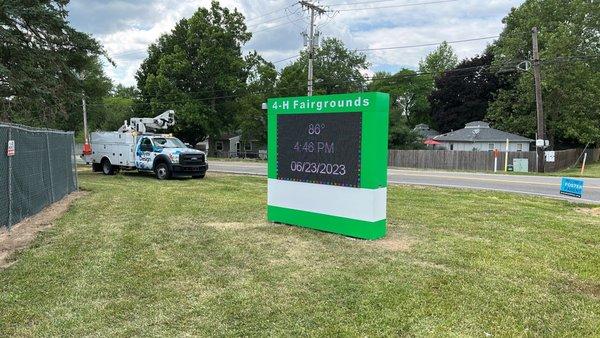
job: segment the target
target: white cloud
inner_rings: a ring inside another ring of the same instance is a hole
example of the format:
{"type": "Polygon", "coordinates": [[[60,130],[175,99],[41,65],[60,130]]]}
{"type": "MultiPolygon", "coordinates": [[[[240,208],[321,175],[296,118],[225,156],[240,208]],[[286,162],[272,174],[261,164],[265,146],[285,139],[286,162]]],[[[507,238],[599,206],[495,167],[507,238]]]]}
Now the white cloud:
{"type": "MultiPolygon", "coordinates": [[[[340,38],[350,48],[375,48],[412,45],[499,35],[503,26],[501,20],[513,6],[518,6],[524,0],[463,0],[454,2],[406,7],[346,11],[337,13],[331,17],[323,17],[317,22],[324,35],[340,38]]],[[[146,55],[146,48],[161,35],[170,31],[178,21],[193,14],[199,6],[209,6],[210,0],[74,0],[69,6],[71,23],[79,29],[91,33],[101,41],[117,66],[106,65],[107,74],[116,82],[131,85],[135,84],[134,75],[146,55]]],[[[240,10],[248,19],[249,30],[255,32],[253,39],[244,47],[245,51],[256,50],[272,62],[297,54],[302,46],[301,33],[306,25],[303,12],[294,0],[221,0],[222,5],[240,10]]],[[[383,69],[395,71],[402,67],[416,67],[419,60],[436,47],[425,47],[368,52],[368,58],[372,65],[370,72],[383,69]]],[[[490,40],[461,43],[452,45],[460,58],[471,57],[483,51],[490,40]]],[[[397,5],[396,1],[369,4],[329,7],[336,10],[352,8],[370,8],[397,5]]],[[[321,1],[323,5],[334,1],[321,1]]],[[[283,67],[287,62],[278,64],[283,67]]]]}

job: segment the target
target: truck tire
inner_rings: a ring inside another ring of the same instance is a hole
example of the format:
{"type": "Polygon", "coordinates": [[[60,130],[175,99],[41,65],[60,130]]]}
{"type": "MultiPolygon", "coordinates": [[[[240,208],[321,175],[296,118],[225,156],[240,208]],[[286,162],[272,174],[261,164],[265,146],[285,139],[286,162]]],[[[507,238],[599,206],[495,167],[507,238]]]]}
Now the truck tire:
{"type": "Polygon", "coordinates": [[[202,173],[202,174],[193,175],[192,178],[195,179],[203,179],[205,177],[206,173],[202,173]]]}
{"type": "Polygon", "coordinates": [[[162,180],[170,179],[171,177],[171,172],[168,165],[165,163],[161,163],[156,166],[155,171],[155,172],[157,179],[162,180]]]}
{"type": "Polygon", "coordinates": [[[114,175],[115,171],[115,169],[113,165],[111,164],[109,159],[105,158],[102,161],[102,170],[103,174],[108,175],[114,175]]]}
{"type": "Polygon", "coordinates": [[[102,164],[100,163],[92,163],[92,171],[95,172],[102,172],[102,164]]]}

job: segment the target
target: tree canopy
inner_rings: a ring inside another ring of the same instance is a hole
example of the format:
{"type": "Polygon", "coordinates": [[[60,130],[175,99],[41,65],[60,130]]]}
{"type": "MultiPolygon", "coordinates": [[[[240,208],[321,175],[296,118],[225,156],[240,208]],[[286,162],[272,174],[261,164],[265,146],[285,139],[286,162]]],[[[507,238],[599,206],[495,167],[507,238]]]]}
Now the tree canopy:
{"type": "Polygon", "coordinates": [[[441,133],[463,128],[466,123],[485,119],[489,103],[500,86],[500,81],[492,68],[493,55],[487,50],[483,55],[464,60],[455,68],[442,74],[435,79],[435,89],[428,98],[431,105],[431,115],[435,125],[441,133]]]}
{"type": "Polygon", "coordinates": [[[431,90],[429,79],[419,75],[417,72],[407,69],[402,69],[393,75],[387,72],[376,72],[368,86],[368,90],[383,92],[390,94],[390,120],[389,147],[396,149],[418,149],[423,147],[420,136],[411,130],[415,125],[421,123],[429,123],[429,106],[427,97],[431,90]]]}
{"type": "Polygon", "coordinates": [[[455,53],[452,47],[445,41],[438,46],[435,50],[427,55],[424,59],[419,62],[419,71],[422,73],[428,73],[435,77],[441,75],[445,71],[454,68],[458,63],[458,58],[455,53]]]}
{"type": "MultiPolygon", "coordinates": [[[[600,62],[600,13],[597,2],[592,0],[528,0],[504,18],[505,29],[492,50],[495,56],[495,63],[499,65],[514,64],[531,58],[531,29],[538,26],[541,64],[543,101],[546,118],[547,135],[554,146],[561,147],[585,144],[589,142],[600,144],[600,62]]],[[[501,128],[531,137],[535,137],[536,127],[536,117],[533,75],[529,72],[514,72],[508,88],[500,89],[488,111],[488,119],[501,128]]]]}
{"type": "Polygon", "coordinates": [[[104,54],[101,45],[97,41],[86,34],[73,29],[68,23],[66,6],[69,0],[46,0],[30,1],[6,0],[0,2],[0,107],[2,120],[32,125],[77,130],[81,124],[81,98],[84,93],[92,102],[101,101],[113,85],[103,72],[99,57],[104,54]]]}
{"type": "Polygon", "coordinates": [[[262,103],[266,102],[274,93],[278,74],[273,64],[264,60],[258,53],[252,52],[246,58],[246,66],[248,75],[247,88],[246,93],[236,100],[237,108],[236,125],[240,130],[245,138],[265,143],[267,142],[267,118],[266,113],[262,108],[262,103]]]}
{"type": "MultiPolygon", "coordinates": [[[[322,43],[321,47],[316,50],[314,61],[314,91],[317,95],[353,92],[362,90],[365,86],[365,79],[362,72],[366,70],[369,65],[365,54],[348,50],[340,39],[332,38],[325,38],[322,43]]],[[[277,94],[281,96],[295,96],[306,95],[308,71],[308,53],[304,50],[297,60],[282,70],[279,83],[277,87],[277,94]]]]}
{"type": "Polygon", "coordinates": [[[233,104],[245,88],[248,72],[241,48],[251,37],[247,30],[242,13],[219,6],[218,2],[213,1],[210,8],[199,8],[191,18],[181,20],[170,33],[161,36],[157,43],[150,46],[149,55],[144,61],[136,76],[142,104],[136,106],[136,113],[140,116],[153,116],[169,109],[177,110],[177,118],[180,122],[175,125],[175,133],[188,142],[197,142],[209,135],[216,136],[229,129],[234,124],[235,108],[233,104]]]}

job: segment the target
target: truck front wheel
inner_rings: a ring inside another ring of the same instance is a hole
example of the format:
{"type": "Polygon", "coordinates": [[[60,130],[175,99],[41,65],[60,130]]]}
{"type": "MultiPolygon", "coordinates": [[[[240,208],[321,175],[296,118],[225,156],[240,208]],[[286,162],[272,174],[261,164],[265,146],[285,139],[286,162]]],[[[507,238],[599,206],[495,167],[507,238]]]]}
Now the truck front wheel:
{"type": "Polygon", "coordinates": [[[157,165],[155,169],[155,172],[157,179],[162,180],[169,179],[171,176],[171,172],[167,164],[165,163],[161,163],[157,165]]]}
{"type": "Polygon", "coordinates": [[[103,174],[108,175],[113,175],[115,172],[114,168],[108,159],[107,160],[106,158],[102,160],[102,170],[103,174]]]}

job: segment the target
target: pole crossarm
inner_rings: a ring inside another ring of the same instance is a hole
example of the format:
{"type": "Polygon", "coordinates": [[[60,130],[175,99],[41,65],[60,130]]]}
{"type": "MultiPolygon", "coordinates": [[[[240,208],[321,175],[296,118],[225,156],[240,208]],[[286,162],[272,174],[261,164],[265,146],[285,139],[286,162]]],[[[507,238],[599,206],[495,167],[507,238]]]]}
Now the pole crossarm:
{"type": "Polygon", "coordinates": [[[318,6],[318,5],[306,0],[303,0],[299,1],[299,4],[311,10],[313,10],[319,14],[323,14],[327,11],[322,7],[318,6]]]}
{"type": "Polygon", "coordinates": [[[299,1],[299,3],[302,7],[308,9],[310,12],[310,20],[308,50],[308,72],[307,95],[312,97],[313,93],[314,74],[313,69],[314,57],[314,53],[315,45],[314,47],[315,24],[316,15],[323,15],[326,11],[325,9],[312,2],[304,0],[299,1]]]}

